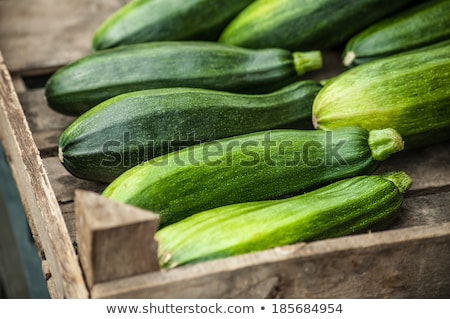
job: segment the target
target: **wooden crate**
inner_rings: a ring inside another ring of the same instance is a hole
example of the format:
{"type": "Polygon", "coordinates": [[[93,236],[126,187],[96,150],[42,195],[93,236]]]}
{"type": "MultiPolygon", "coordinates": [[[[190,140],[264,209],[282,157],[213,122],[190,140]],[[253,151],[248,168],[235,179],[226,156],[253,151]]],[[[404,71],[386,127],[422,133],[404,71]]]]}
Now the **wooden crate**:
{"type": "MultiPolygon", "coordinates": [[[[0,70],[0,138],[6,152],[26,210],[29,223],[43,262],[43,274],[47,280],[52,298],[413,298],[450,297],[450,291],[450,142],[412,151],[406,151],[395,155],[382,164],[378,172],[403,169],[413,178],[414,184],[407,194],[398,220],[389,230],[281,247],[267,251],[177,268],[169,271],[158,271],[155,255],[157,250],[152,236],[158,221],[155,215],[132,207],[112,202],[98,195],[106,185],[74,178],[64,169],[57,157],[57,142],[60,132],[75,119],[54,112],[47,107],[42,86],[35,87],[59,67],[89,53],[90,39],[95,28],[111,13],[126,2],[117,0],[83,0],[67,2],[52,0],[2,0],[0,6],[0,70]],[[78,256],[72,243],[76,240],[79,246],[78,256]]],[[[327,77],[339,71],[336,67],[336,55],[326,54],[325,73],[315,73],[315,77],[327,77]]]]}

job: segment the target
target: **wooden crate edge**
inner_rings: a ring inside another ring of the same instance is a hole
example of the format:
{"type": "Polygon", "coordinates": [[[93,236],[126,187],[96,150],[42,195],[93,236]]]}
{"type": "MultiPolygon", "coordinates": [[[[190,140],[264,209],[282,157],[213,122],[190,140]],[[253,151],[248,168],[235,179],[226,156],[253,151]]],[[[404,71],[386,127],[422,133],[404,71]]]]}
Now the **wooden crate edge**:
{"type": "Polygon", "coordinates": [[[29,219],[36,229],[38,236],[56,284],[57,295],[51,296],[56,298],[73,297],[86,298],[88,293],[79,264],[77,259],[58,204],[30,130],[6,65],[2,61],[0,68],[0,139],[4,147],[16,182],[29,219]]]}
{"type": "Polygon", "coordinates": [[[78,250],[79,259],[89,288],[97,283],[154,271],[159,271],[159,264],[157,254],[157,243],[154,237],[159,225],[159,215],[132,206],[112,201],[94,192],[81,190],[75,190],[75,210],[78,250]]]}
{"type": "Polygon", "coordinates": [[[324,298],[381,298],[428,297],[435,292],[439,297],[444,289],[448,289],[450,294],[450,277],[447,270],[450,265],[450,261],[435,263],[431,259],[450,252],[450,222],[433,226],[421,226],[363,234],[275,248],[270,250],[186,266],[166,271],[154,272],[97,284],[91,288],[91,298],[324,298]],[[331,280],[361,281],[353,291],[345,281],[341,292],[331,280]],[[414,261],[418,247],[430,248],[429,256],[423,260],[414,261]],[[408,278],[415,279],[411,287],[403,287],[408,278]],[[373,285],[373,291],[364,290],[364,282],[373,285]],[[335,270],[331,260],[337,260],[342,267],[335,270]],[[438,292],[435,286],[440,279],[442,288],[438,292]],[[419,271],[423,277],[414,278],[419,271]],[[375,258],[383,251],[382,259],[375,258]],[[398,285],[396,280],[402,281],[403,285],[398,285]],[[322,287],[321,291],[310,291],[322,287]],[[326,275],[319,278],[313,275],[326,275]],[[377,271],[386,269],[387,273],[377,271]],[[422,288],[425,296],[420,295],[422,288]]]}

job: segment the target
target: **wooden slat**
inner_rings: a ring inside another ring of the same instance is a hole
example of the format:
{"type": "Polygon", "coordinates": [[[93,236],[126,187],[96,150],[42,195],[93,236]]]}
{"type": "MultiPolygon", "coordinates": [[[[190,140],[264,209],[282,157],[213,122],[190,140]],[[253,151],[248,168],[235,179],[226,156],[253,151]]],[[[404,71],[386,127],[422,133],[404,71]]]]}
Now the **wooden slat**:
{"type": "Polygon", "coordinates": [[[0,47],[4,53],[6,63],[12,73],[16,72],[30,74],[41,71],[46,68],[49,72],[89,53],[92,35],[102,22],[115,11],[128,1],[124,0],[99,0],[95,1],[89,0],[66,1],[52,0],[2,0],[0,4],[0,47]]]}
{"type": "Polygon", "coordinates": [[[59,203],[65,203],[74,202],[75,190],[78,189],[88,190],[99,193],[106,187],[106,184],[97,182],[89,181],[77,178],[72,175],[66,170],[57,157],[43,158],[43,162],[53,189],[54,189],[57,199],[59,203]]]}
{"type": "Polygon", "coordinates": [[[414,150],[403,151],[393,155],[382,164],[376,173],[381,173],[389,171],[404,170],[410,175],[413,180],[413,184],[409,193],[417,194],[430,192],[433,193],[434,189],[450,185],[450,141],[445,142],[414,150]]]}
{"type": "Polygon", "coordinates": [[[63,115],[51,109],[47,104],[44,89],[36,89],[30,90],[18,94],[19,99],[30,127],[32,133],[46,132],[57,131],[61,132],[71,123],[77,118],[75,117],[63,115]]]}
{"type": "Polygon", "coordinates": [[[15,89],[16,93],[23,92],[25,92],[27,88],[26,87],[25,83],[22,77],[13,77],[13,82],[15,89]]]}
{"type": "Polygon", "coordinates": [[[77,238],[75,214],[74,202],[70,202],[68,203],[60,204],[60,206],[66,226],[72,243],[76,242],[77,238]]]}
{"type": "Polygon", "coordinates": [[[415,298],[449,297],[450,290],[450,222],[436,227],[419,227],[344,237],[336,239],[282,247],[254,254],[250,254],[183,267],[160,273],[152,273],[95,285],[91,292],[92,298],[415,298]]]}
{"type": "Polygon", "coordinates": [[[399,217],[390,228],[392,229],[405,228],[409,227],[427,225],[431,226],[438,225],[450,222],[449,206],[450,200],[450,187],[439,189],[437,193],[406,197],[399,213],[399,217]]]}
{"type": "Polygon", "coordinates": [[[63,115],[51,109],[47,104],[44,89],[35,89],[33,90],[27,90],[18,94],[19,99],[22,106],[36,145],[41,153],[41,157],[46,158],[46,157],[57,156],[58,152],[57,146],[60,135],[77,117],[63,115]]]}
{"type": "Polygon", "coordinates": [[[58,294],[58,292],[56,286],[55,278],[53,277],[52,276],[48,261],[47,260],[43,260],[42,265],[43,274],[47,282],[47,287],[50,296],[57,296],[58,294]]]}
{"type": "Polygon", "coordinates": [[[28,215],[38,233],[39,239],[49,263],[52,275],[55,279],[57,295],[52,297],[79,297],[86,298],[88,294],[77,259],[71,244],[68,233],[51,185],[34,142],[22,109],[15,92],[9,72],[4,64],[0,64],[0,138],[6,153],[23,202],[28,215]]]}
{"type": "Polygon", "coordinates": [[[78,234],[78,253],[89,288],[98,283],[160,270],[157,254],[157,244],[154,235],[159,225],[158,215],[127,205],[113,202],[95,193],[86,191],[77,191],[75,195],[75,211],[78,234]]]}

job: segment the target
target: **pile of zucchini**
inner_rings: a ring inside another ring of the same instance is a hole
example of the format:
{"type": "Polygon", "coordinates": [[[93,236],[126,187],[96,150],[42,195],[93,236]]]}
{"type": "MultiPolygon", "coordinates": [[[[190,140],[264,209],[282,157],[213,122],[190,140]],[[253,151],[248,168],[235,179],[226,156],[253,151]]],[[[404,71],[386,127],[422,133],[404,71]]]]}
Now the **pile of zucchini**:
{"type": "Polygon", "coordinates": [[[405,172],[394,172],[379,176],[372,174],[390,155],[403,150],[427,146],[450,138],[450,1],[380,0],[341,1],[327,0],[226,0],[132,0],[100,25],[92,40],[92,53],[58,70],[47,82],[45,92],[49,107],[60,113],[78,117],[60,136],[58,153],[63,166],[76,177],[108,183],[102,195],[115,201],[137,206],[160,215],[160,228],[156,234],[159,245],[160,266],[165,268],[257,251],[288,244],[347,235],[369,230],[385,229],[396,217],[412,180],[405,172]],[[323,67],[322,50],[341,51],[345,71],[333,78],[321,81],[308,78],[309,72],[323,67]]]}

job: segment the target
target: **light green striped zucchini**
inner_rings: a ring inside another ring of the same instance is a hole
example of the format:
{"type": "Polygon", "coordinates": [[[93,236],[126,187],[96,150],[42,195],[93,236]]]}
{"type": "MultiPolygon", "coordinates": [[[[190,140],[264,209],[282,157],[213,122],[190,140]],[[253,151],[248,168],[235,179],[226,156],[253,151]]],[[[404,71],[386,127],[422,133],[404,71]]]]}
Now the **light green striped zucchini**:
{"type": "Polygon", "coordinates": [[[159,244],[158,251],[161,268],[169,268],[214,259],[228,257],[306,241],[311,241],[353,234],[369,229],[379,229],[381,223],[385,228],[395,218],[402,204],[404,192],[408,189],[412,181],[405,172],[395,172],[380,176],[359,176],[342,180],[304,194],[285,199],[268,201],[249,202],[220,207],[193,215],[177,223],[168,226],[158,231],[155,236],[159,244]]]}
{"type": "Polygon", "coordinates": [[[313,121],[316,128],[332,130],[339,127],[352,126],[359,126],[369,130],[391,127],[397,130],[405,140],[405,148],[417,148],[450,139],[450,41],[445,41],[435,45],[372,61],[350,69],[325,83],[323,88],[316,97],[313,106],[313,121]]]}

